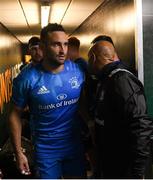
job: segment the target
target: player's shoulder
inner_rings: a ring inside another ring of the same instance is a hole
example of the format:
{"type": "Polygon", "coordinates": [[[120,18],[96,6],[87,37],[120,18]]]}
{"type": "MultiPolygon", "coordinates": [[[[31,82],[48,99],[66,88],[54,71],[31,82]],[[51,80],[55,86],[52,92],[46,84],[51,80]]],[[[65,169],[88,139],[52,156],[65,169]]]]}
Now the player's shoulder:
{"type": "Polygon", "coordinates": [[[40,68],[40,64],[34,66],[31,62],[30,64],[26,65],[21,71],[17,77],[17,79],[22,80],[29,80],[34,78],[32,77],[36,77],[39,76],[40,70],[39,72],[40,68]]]}
{"type": "Polygon", "coordinates": [[[66,70],[75,71],[82,73],[83,73],[82,67],[81,69],[80,66],[76,63],[70,60],[66,60],[65,63],[65,68],[66,70]]]}

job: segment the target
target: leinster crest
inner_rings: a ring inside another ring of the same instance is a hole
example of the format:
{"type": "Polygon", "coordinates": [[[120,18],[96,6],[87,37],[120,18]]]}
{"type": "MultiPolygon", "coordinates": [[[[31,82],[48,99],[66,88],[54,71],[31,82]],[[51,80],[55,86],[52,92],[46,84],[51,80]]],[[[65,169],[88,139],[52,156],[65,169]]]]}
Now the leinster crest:
{"type": "Polygon", "coordinates": [[[76,76],[72,77],[69,81],[69,83],[70,83],[72,88],[77,88],[75,89],[79,88],[80,85],[76,76]]]}

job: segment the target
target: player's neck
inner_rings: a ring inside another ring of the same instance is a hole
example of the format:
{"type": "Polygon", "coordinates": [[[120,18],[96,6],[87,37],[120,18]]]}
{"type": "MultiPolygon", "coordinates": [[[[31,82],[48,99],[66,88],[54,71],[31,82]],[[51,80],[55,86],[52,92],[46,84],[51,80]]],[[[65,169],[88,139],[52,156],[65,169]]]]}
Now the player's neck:
{"type": "Polygon", "coordinates": [[[53,73],[57,73],[61,72],[64,68],[64,64],[59,65],[57,64],[48,64],[48,62],[44,61],[43,60],[42,65],[44,69],[53,73]]]}

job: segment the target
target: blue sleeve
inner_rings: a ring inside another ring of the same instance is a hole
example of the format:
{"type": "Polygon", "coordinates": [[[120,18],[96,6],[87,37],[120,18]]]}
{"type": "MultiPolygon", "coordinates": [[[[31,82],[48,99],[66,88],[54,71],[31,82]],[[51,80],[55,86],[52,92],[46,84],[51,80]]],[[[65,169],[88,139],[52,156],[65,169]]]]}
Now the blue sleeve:
{"type": "Polygon", "coordinates": [[[29,84],[30,84],[28,79],[27,78],[23,78],[25,77],[21,74],[19,74],[13,81],[12,96],[12,102],[17,106],[23,108],[27,105],[28,97],[29,88],[29,84]]]}

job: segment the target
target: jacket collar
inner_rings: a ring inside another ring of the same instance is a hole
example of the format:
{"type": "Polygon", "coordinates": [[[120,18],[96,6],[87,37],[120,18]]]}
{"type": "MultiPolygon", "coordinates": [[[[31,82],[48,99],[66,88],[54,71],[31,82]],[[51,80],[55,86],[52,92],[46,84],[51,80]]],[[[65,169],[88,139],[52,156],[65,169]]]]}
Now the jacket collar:
{"type": "Polygon", "coordinates": [[[121,64],[121,61],[119,60],[117,61],[115,61],[104,66],[100,72],[99,72],[97,76],[99,79],[103,79],[107,78],[109,74],[121,64]]]}

